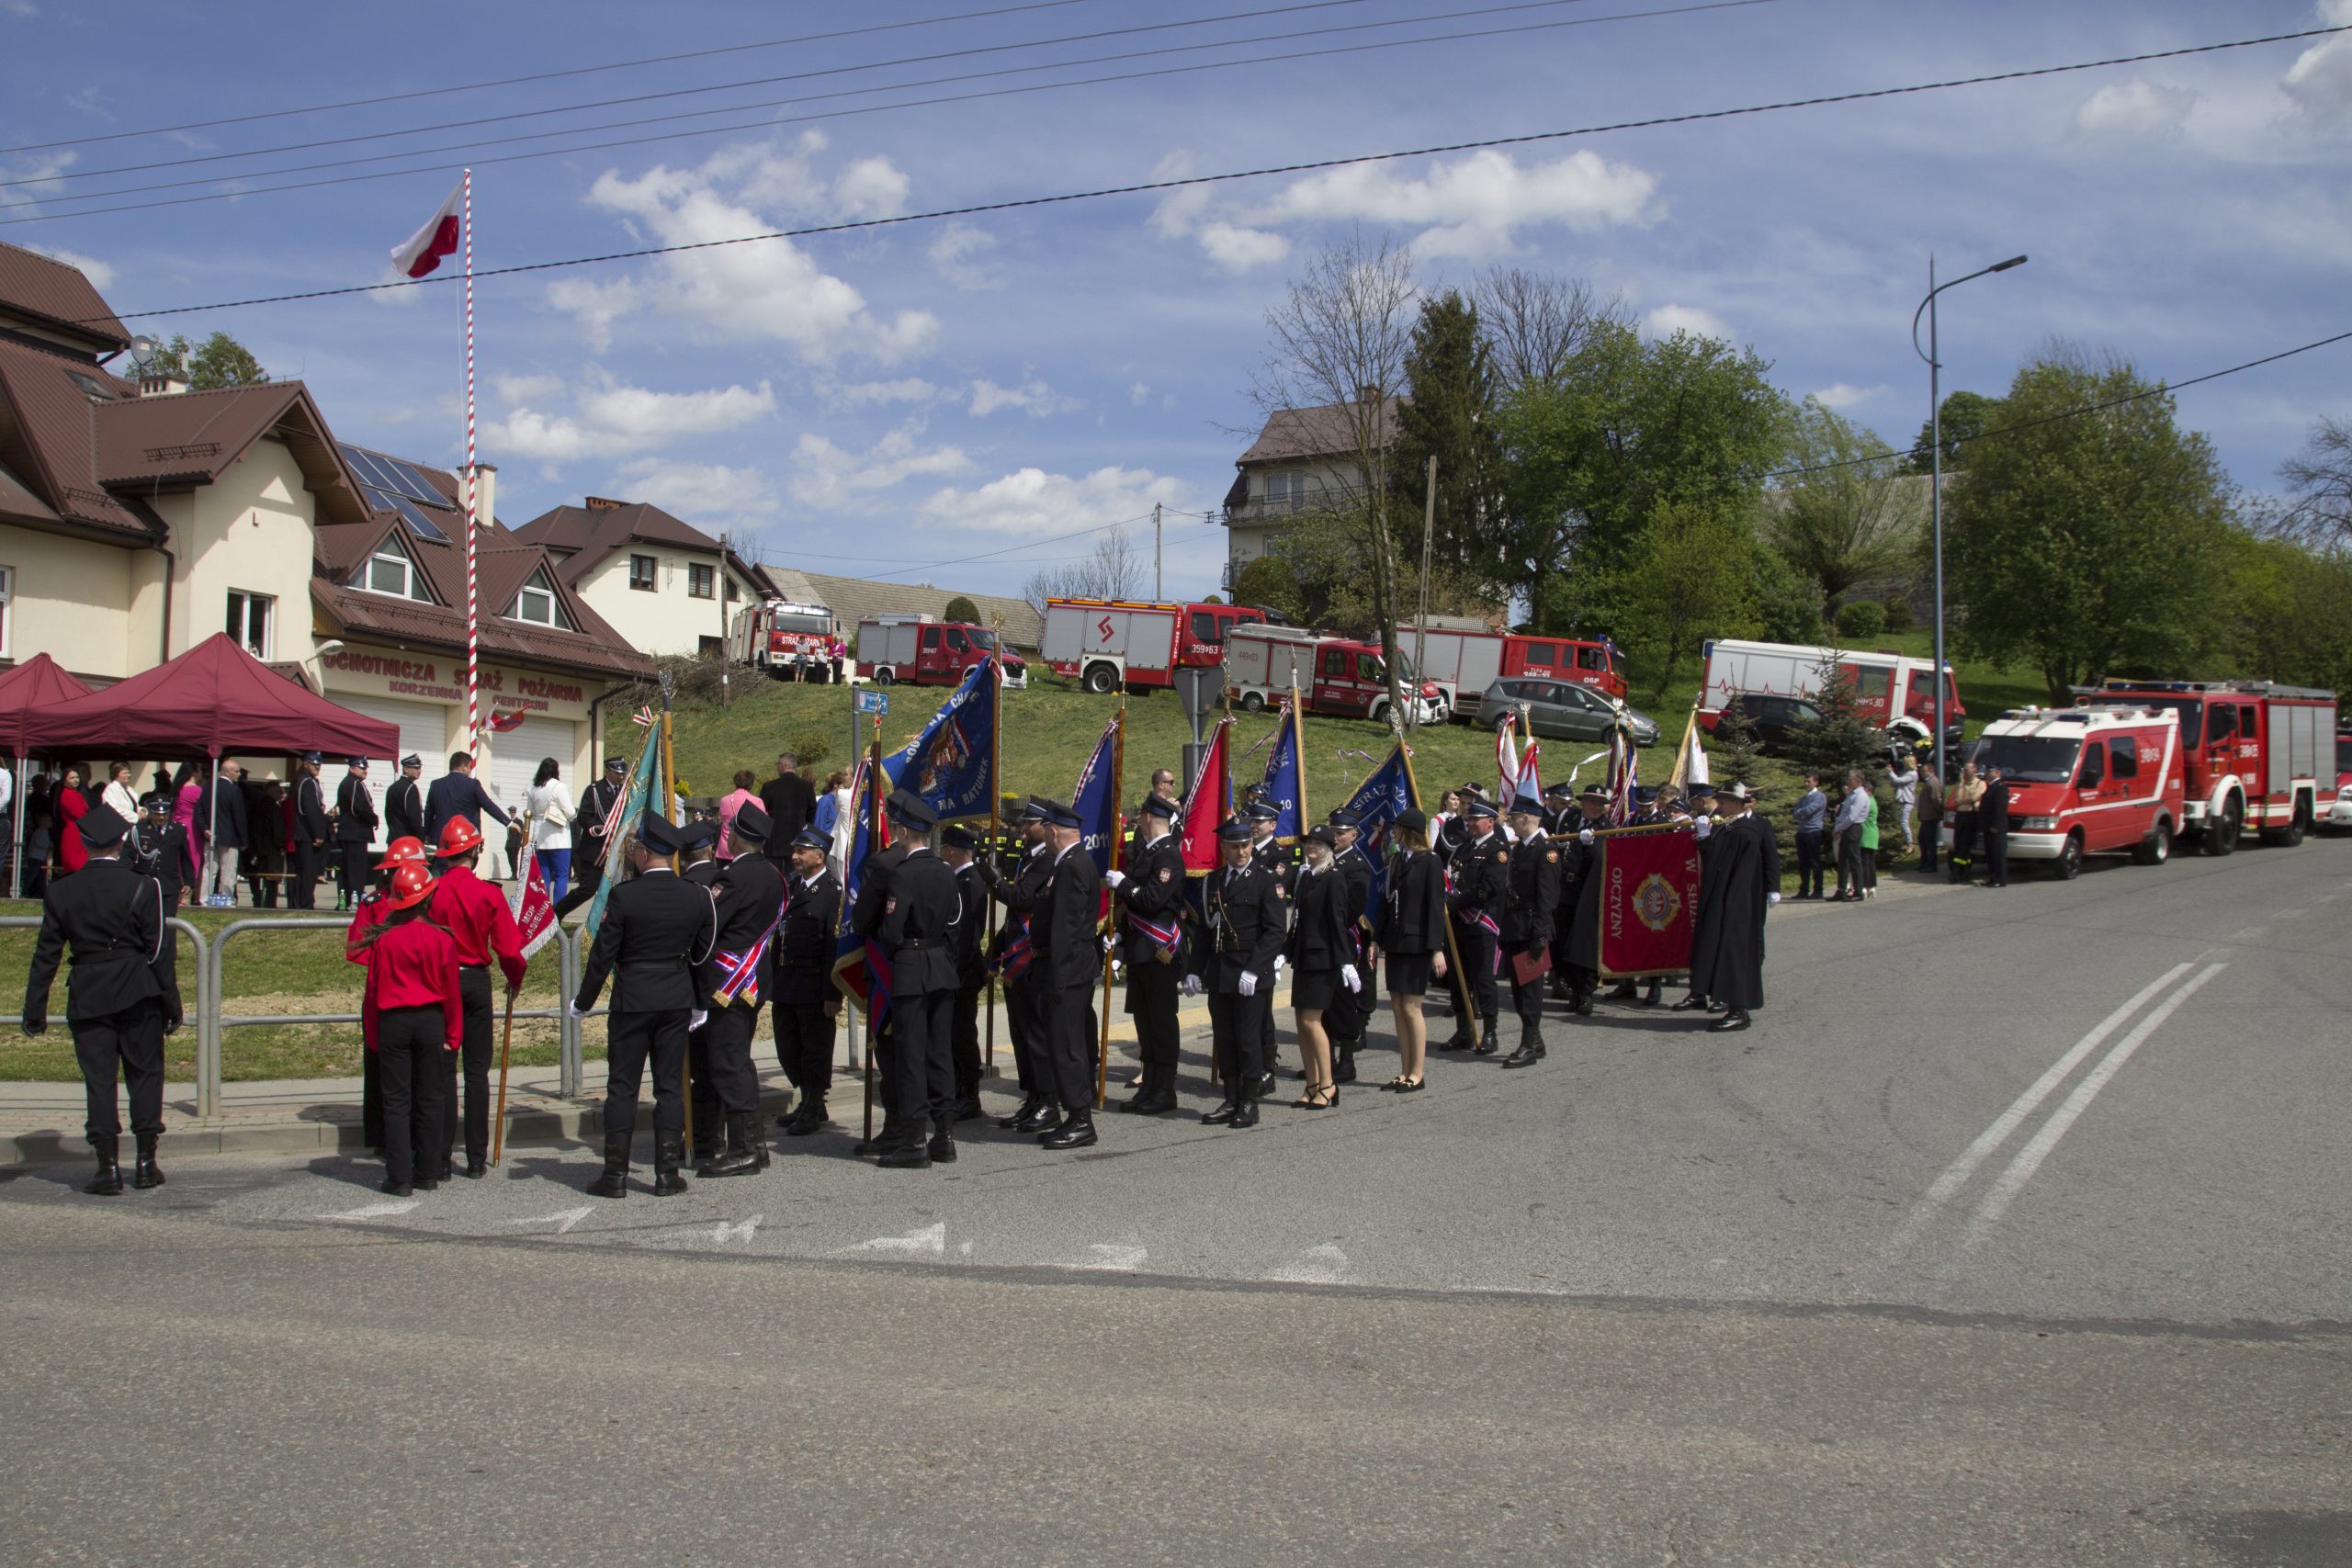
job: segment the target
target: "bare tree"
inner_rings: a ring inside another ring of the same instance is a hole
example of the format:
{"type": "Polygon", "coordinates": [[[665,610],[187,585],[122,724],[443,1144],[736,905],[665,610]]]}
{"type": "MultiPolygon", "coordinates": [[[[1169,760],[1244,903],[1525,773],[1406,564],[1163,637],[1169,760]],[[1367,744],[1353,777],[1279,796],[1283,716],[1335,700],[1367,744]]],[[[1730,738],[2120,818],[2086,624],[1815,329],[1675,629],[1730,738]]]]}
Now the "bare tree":
{"type": "Polygon", "coordinates": [[[1584,280],[1498,265],[1479,274],[1469,291],[1491,355],[1500,388],[1554,380],[1599,322],[1630,323],[1632,318],[1620,295],[1602,299],[1584,280]]]}
{"type": "Polygon", "coordinates": [[[1839,600],[1860,583],[1902,570],[1923,536],[1929,499],[1925,479],[1903,473],[1905,459],[1871,432],[1852,423],[1810,397],[1794,412],[1792,447],[1798,468],[1810,469],[1783,483],[1768,506],[1766,535],[1790,566],[1811,584],[1824,615],[1834,615],[1839,600]]]}
{"type": "Polygon", "coordinates": [[[1097,537],[1092,552],[1081,560],[1037,571],[1024,584],[1023,595],[1042,615],[1047,600],[1057,598],[1131,599],[1140,593],[1147,565],[1135,546],[1129,529],[1122,524],[1097,537]]]}
{"type": "Polygon", "coordinates": [[[1340,493],[1331,510],[1349,517],[1360,532],[1389,682],[1388,722],[1401,735],[1416,717],[1416,705],[1407,700],[1396,631],[1400,607],[1387,468],[1395,428],[1394,401],[1403,389],[1419,297],[1408,248],[1356,236],[1317,254],[1267,317],[1272,347],[1251,389],[1255,400],[1269,417],[1284,411],[1318,411],[1353,468],[1340,476],[1340,493]]]}
{"type": "Polygon", "coordinates": [[[2281,531],[2314,543],[2352,543],[2352,422],[2327,416],[2314,423],[2303,453],[2281,465],[2280,476],[2294,493],[2278,525],[2281,531]]]}

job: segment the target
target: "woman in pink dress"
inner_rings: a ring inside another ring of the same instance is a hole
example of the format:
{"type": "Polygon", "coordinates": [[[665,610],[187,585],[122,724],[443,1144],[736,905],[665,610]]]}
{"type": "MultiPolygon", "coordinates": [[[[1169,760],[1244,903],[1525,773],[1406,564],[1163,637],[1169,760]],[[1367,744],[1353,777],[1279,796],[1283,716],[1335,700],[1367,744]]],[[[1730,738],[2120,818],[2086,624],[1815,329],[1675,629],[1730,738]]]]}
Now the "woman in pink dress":
{"type": "Polygon", "coordinates": [[[205,779],[203,767],[199,764],[183,764],[176,783],[173,816],[184,830],[186,841],[194,863],[200,866],[204,864],[204,826],[197,818],[197,809],[203,793],[205,779]]]}
{"type": "Polygon", "coordinates": [[[714,852],[717,858],[723,861],[732,859],[735,853],[731,841],[731,830],[735,817],[746,804],[754,805],[760,803],[755,788],[758,780],[751,770],[740,770],[733,775],[734,790],[718,802],[718,813],[721,833],[714,852]]]}

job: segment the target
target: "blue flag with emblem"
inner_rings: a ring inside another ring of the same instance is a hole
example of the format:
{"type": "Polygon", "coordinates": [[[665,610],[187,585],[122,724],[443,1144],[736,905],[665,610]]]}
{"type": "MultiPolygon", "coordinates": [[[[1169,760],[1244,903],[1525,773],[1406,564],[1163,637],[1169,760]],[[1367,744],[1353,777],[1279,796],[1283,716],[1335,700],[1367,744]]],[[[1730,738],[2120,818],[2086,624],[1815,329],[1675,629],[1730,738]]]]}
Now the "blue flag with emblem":
{"type": "Polygon", "coordinates": [[[1275,837],[1284,842],[1296,841],[1307,829],[1301,725],[1296,703],[1284,703],[1262,781],[1262,798],[1280,811],[1275,823],[1275,837]]]}
{"type": "Polygon", "coordinates": [[[1388,760],[1374,770],[1351,797],[1342,809],[1358,822],[1358,849],[1371,863],[1373,874],[1365,915],[1377,928],[1385,895],[1390,844],[1395,820],[1405,810],[1419,807],[1404,748],[1398,744],[1388,760]]]}
{"type": "Polygon", "coordinates": [[[861,760],[852,788],[854,827],[844,859],[839,921],[836,932],[832,970],[836,987],[875,1017],[876,1027],[889,1010],[889,962],[877,946],[854,930],[851,916],[872,854],[888,845],[887,826],[881,812],[882,792],[868,763],[861,760]]]}
{"type": "Polygon", "coordinates": [[[921,795],[943,821],[989,817],[995,790],[996,728],[1000,714],[1001,679],[998,662],[992,658],[969,667],[961,683],[916,738],[905,747],[883,757],[884,789],[905,788],[921,795]]]}
{"type": "Polygon", "coordinates": [[[1119,811],[1115,787],[1114,750],[1119,737],[1120,720],[1115,716],[1104,730],[1095,749],[1081,772],[1072,793],[1071,808],[1080,819],[1082,849],[1095,863],[1098,872],[1106,872],[1113,867],[1113,854],[1119,829],[1119,811]]]}

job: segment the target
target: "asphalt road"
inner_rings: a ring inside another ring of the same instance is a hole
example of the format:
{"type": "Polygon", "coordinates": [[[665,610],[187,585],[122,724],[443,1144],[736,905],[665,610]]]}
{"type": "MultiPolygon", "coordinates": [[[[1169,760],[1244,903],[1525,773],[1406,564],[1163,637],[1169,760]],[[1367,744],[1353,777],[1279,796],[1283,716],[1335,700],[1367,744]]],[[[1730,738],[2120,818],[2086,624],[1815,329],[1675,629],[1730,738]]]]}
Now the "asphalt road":
{"type": "Polygon", "coordinates": [[[1252,1133],[1108,1115],[1097,1150],[1052,1157],[990,1128],[931,1173],[879,1173],[844,1157],[846,1137],[783,1141],[766,1176],[602,1205],[579,1194],[591,1153],[526,1150],[492,1178],[395,1204],[362,1161],[181,1160],[163,1191],[100,1202],[51,1167],[0,1179],[13,1429],[38,1433],[0,1488],[12,1562],[639,1562],[694,1549],[793,1562],[859,1554],[984,1562],[1205,1562],[1266,1554],[1363,1562],[2341,1563],[2352,1561],[2352,1285],[2343,1023],[2352,841],[2149,867],[2098,863],[2075,884],[1903,891],[1865,908],[1782,907],[1758,1027],[1724,1037],[1634,1008],[1550,1026],[1551,1059],[1531,1073],[1441,1056],[1421,1096],[1346,1092],[1335,1112],[1270,1110],[1252,1133]]]}

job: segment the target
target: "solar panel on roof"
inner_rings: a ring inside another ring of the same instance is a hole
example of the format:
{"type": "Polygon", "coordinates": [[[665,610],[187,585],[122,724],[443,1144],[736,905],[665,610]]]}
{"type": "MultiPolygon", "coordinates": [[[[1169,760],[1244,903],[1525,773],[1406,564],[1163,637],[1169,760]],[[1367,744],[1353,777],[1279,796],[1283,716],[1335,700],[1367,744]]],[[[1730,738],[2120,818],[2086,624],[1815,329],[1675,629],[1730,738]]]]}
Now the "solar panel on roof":
{"type": "Polygon", "coordinates": [[[419,468],[405,461],[346,446],[341,450],[363,481],[377,489],[430,505],[447,505],[447,496],[419,468]]]}
{"type": "Polygon", "coordinates": [[[421,536],[436,542],[448,543],[448,537],[433,519],[405,496],[395,492],[380,490],[372,485],[363,485],[363,489],[371,502],[379,509],[397,513],[421,536]]]}

